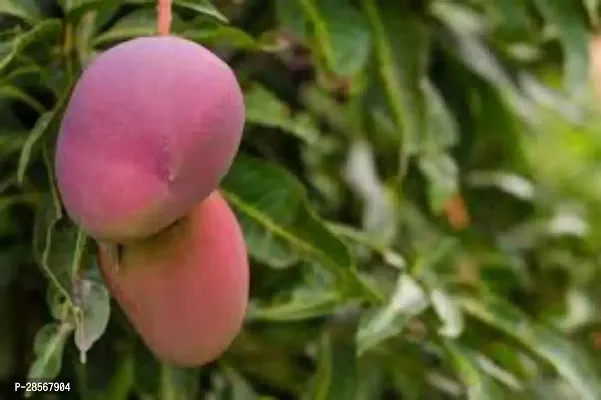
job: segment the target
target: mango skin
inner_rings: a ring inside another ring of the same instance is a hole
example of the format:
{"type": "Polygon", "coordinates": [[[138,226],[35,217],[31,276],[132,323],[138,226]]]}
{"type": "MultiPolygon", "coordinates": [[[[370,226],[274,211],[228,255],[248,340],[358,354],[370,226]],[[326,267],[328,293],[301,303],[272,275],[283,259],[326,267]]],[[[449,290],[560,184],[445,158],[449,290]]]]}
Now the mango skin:
{"type": "Polygon", "coordinates": [[[241,230],[235,216],[219,192],[214,192],[191,212],[184,220],[151,238],[124,246],[120,266],[109,265],[105,245],[99,244],[99,263],[106,285],[150,350],[157,358],[177,366],[188,367],[201,366],[218,358],[229,346],[241,329],[246,311],[249,292],[249,277],[247,253],[241,230]]]}
{"type": "Polygon", "coordinates": [[[137,38],[118,45],[99,55],[85,70],[73,90],[60,128],[56,149],[55,165],[58,187],[67,213],[93,238],[110,243],[123,243],[153,235],[187,213],[213,191],[227,172],[238,150],[241,141],[245,115],[242,92],[235,76],[229,66],[208,50],[193,42],[172,35],[137,38]]]}

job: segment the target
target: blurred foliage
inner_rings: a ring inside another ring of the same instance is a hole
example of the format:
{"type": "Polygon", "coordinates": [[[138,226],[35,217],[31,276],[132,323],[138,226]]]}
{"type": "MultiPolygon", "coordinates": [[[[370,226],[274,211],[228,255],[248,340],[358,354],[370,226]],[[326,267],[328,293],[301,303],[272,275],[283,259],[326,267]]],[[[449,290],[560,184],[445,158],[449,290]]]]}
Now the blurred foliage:
{"type": "Polygon", "coordinates": [[[150,0],[1,0],[0,7],[0,373],[1,398],[14,398],[14,381],[52,379],[71,383],[71,392],[33,396],[42,399],[409,399],[601,399],[601,122],[592,91],[590,65],[601,65],[601,51],[590,44],[599,23],[599,1],[529,0],[354,0],[174,0],[173,33],[204,44],[233,66],[245,91],[248,122],[240,154],[221,188],[242,223],[252,262],[252,298],[244,330],[222,359],[202,369],[176,369],[153,360],[109,296],[96,269],[93,244],[66,219],[55,188],[52,168],[53,146],[65,102],[78,75],[96,54],[122,40],[155,33],[155,3],[150,0]]]}

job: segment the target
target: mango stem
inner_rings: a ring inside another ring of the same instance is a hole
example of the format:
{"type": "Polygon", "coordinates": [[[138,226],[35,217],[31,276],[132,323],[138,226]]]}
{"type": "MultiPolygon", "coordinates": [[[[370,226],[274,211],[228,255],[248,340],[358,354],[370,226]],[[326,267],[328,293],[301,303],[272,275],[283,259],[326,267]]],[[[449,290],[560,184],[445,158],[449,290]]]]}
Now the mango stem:
{"type": "Polygon", "coordinates": [[[157,31],[158,35],[169,35],[172,16],[171,13],[172,0],[157,0],[157,31]]]}

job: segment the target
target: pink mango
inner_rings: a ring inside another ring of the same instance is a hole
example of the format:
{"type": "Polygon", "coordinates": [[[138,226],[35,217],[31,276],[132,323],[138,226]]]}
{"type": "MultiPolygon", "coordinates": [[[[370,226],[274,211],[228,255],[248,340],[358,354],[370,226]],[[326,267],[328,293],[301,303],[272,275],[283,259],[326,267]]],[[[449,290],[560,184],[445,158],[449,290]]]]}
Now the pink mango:
{"type": "Polygon", "coordinates": [[[193,42],[173,36],[157,36],[133,39],[109,49],[97,57],[85,70],[74,88],[64,116],[57,143],[55,163],[58,187],[67,212],[89,235],[100,241],[121,243],[153,235],[186,214],[213,191],[227,172],[240,146],[245,116],[243,98],[237,79],[229,66],[208,50],[193,42]]]}
{"type": "Polygon", "coordinates": [[[217,358],[227,349],[242,327],[249,294],[249,277],[247,253],[241,230],[233,212],[218,192],[214,192],[183,219],[154,237],[124,245],[120,265],[109,265],[106,245],[99,244],[99,255],[100,267],[106,284],[145,343],[158,359],[180,366],[201,366],[217,358]]]}

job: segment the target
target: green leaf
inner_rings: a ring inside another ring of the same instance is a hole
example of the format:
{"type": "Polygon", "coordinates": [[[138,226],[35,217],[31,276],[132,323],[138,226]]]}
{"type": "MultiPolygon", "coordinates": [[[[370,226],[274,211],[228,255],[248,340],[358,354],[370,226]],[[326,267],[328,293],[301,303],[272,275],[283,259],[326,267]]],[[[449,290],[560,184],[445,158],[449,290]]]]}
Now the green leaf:
{"type": "Polygon", "coordinates": [[[344,177],[350,188],[363,203],[362,226],[366,233],[372,240],[385,246],[391,243],[396,236],[398,229],[398,216],[394,196],[387,188],[382,181],[377,170],[374,149],[366,140],[357,140],[350,144],[344,170],[344,177]]]}
{"type": "MultiPolygon", "coordinates": [[[[45,258],[41,261],[45,261],[47,272],[53,276],[52,281],[59,285],[66,293],[71,293],[72,285],[76,279],[76,275],[73,269],[74,255],[76,251],[78,236],[78,230],[66,220],[62,220],[53,225],[50,243],[46,249],[45,258]]],[[[72,296],[68,295],[68,299],[73,300],[72,296]]]]}
{"type": "MultiPolygon", "coordinates": [[[[17,171],[17,176],[19,184],[23,184],[23,183],[27,169],[31,160],[31,156],[42,138],[52,129],[56,128],[61,118],[68,99],[70,94],[70,90],[65,90],[51,111],[46,112],[39,117],[31,131],[30,131],[21,151],[17,171]]],[[[53,170],[52,166],[46,167],[53,170]]],[[[53,181],[53,175],[50,179],[53,181]]]]}
{"type": "Polygon", "coordinates": [[[52,233],[56,224],[63,216],[62,211],[62,207],[58,191],[54,182],[54,176],[53,169],[47,149],[43,147],[43,159],[49,183],[50,189],[43,198],[40,205],[36,211],[34,226],[33,245],[34,258],[38,264],[44,264],[47,260],[52,238],[52,233]]]}
{"type": "Polygon", "coordinates": [[[423,79],[420,89],[425,101],[426,115],[426,129],[421,135],[418,142],[408,150],[412,154],[418,152],[419,156],[418,164],[428,183],[428,194],[431,210],[437,213],[441,211],[446,201],[458,192],[458,178],[459,172],[454,160],[447,152],[447,148],[455,144],[459,137],[459,129],[454,117],[445,102],[442,96],[429,80],[423,79]]]}
{"type": "Polygon", "coordinates": [[[234,400],[257,400],[258,398],[257,394],[253,388],[251,383],[241,374],[232,367],[223,365],[221,369],[229,385],[227,393],[229,396],[224,397],[234,400]]]}
{"type": "MultiPolygon", "coordinates": [[[[63,227],[59,231],[56,226],[63,217],[62,208],[57,190],[54,184],[54,177],[47,152],[44,147],[43,157],[50,184],[50,191],[43,198],[36,212],[34,225],[33,248],[34,256],[36,261],[57,292],[56,297],[51,298],[65,301],[72,310],[74,306],[71,296],[72,270],[72,250],[76,241],[77,235],[75,230],[63,227]]],[[[50,307],[54,314],[58,313],[53,306],[54,301],[50,301],[50,307]]]]}
{"type": "Polygon", "coordinates": [[[424,281],[428,286],[433,288],[438,287],[439,275],[442,271],[436,269],[441,265],[450,261],[451,257],[457,253],[460,241],[455,237],[449,236],[438,236],[434,242],[429,240],[426,247],[420,249],[420,253],[416,259],[411,270],[412,275],[418,277],[424,281]]]}
{"type": "Polygon", "coordinates": [[[57,109],[47,112],[41,115],[32,130],[30,131],[26,141],[23,146],[20,155],[17,173],[18,181],[21,185],[24,180],[27,168],[29,164],[34,146],[36,145],[48,129],[51,123],[57,116],[57,109]]]}
{"type": "Polygon", "coordinates": [[[534,25],[534,19],[531,10],[531,2],[527,0],[521,0],[517,1],[513,0],[500,0],[500,1],[488,4],[492,21],[496,26],[504,32],[508,32],[513,37],[526,34],[531,33],[534,25]]]}
{"type": "Polygon", "coordinates": [[[431,209],[435,212],[440,212],[448,199],[454,196],[458,191],[458,168],[453,158],[447,152],[439,153],[427,152],[420,155],[419,162],[420,169],[427,179],[428,185],[428,195],[431,209]]]}
{"type": "Polygon", "coordinates": [[[160,392],[157,394],[159,399],[168,400],[191,399],[198,398],[199,387],[198,370],[190,368],[181,368],[172,366],[165,363],[161,363],[160,370],[160,392]]]}
{"type": "Polygon", "coordinates": [[[340,236],[345,238],[345,240],[358,244],[363,245],[380,254],[385,262],[389,265],[400,270],[404,270],[407,265],[405,258],[399,253],[393,249],[382,245],[381,243],[374,241],[372,237],[364,232],[348,225],[332,223],[328,223],[329,228],[340,236]]]}
{"type": "Polygon", "coordinates": [[[459,139],[459,127],[456,120],[439,91],[430,81],[426,79],[422,83],[421,88],[426,102],[427,114],[427,129],[424,133],[420,141],[419,150],[424,151],[444,150],[456,144],[459,139]]]}
{"type": "MultiPolygon", "coordinates": [[[[482,13],[479,13],[467,4],[442,0],[431,3],[430,10],[431,13],[441,18],[450,25],[463,32],[473,35],[478,35],[485,34],[489,28],[490,20],[485,17],[482,13]]],[[[500,0],[502,3],[504,0],[500,0]]]]}
{"type": "Polygon", "coordinates": [[[174,366],[160,361],[150,352],[143,342],[137,341],[134,356],[134,382],[136,394],[142,399],[161,399],[168,400],[191,399],[199,398],[199,368],[183,368],[174,366]]]}
{"type": "Polygon", "coordinates": [[[277,46],[272,38],[267,37],[256,39],[242,30],[231,26],[217,25],[213,25],[200,28],[196,28],[183,30],[181,35],[189,39],[200,43],[204,45],[220,45],[235,49],[255,51],[263,50],[267,50],[271,47],[277,46]]]}
{"type": "Polygon", "coordinates": [[[317,369],[308,389],[304,394],[303,399],[312,400],[343,400],[356,398],[358,393],[358,384],[359,378],[357,368],[357,358],[355,355],[355,350],[352,340],[348,340],[345,336],[328,331],[322,334],[318,344],[317,355],[317,369]]]}
{"type": "Polygon", "coordinates": [[[564,86],[569,92],[574,93],[582,92],[586,87],[589,77],[589,34],[586,23],[586,19],[580,4],[576,5],[570,2],[550,0],[535,0],[534,3],[546,20],[558,30],[559,38],[563,48],[564,64],[564,86]]]}
{"type": "MultiPolygon", "coordinates": [[[[376,359],[384,366],[390,377],[390,384],[403,399],[412,400],[432,399],[440,396],[440,392],[446,392],[450,394],[449,398],[460,398],[461,390],[461,386],[449,378],[444,377],[447,387],[441,390],[439,382],[442,378],[434,375],[434,371],[426,365],[429,358],[422,345],[417,343],[412,343],[408,340],[397,340],[381,352],[382,356],[376,359]]],[[[374,359],[376,354],[374,351],[374,359]]]]}
{"type": "MultiPolygon", "coordinates": [[[[19,153],[23,146],[26,141],[27,134],[28,132],[24,130],[13,131],[6,129],[0,137],[0,157],[7,158],[15,153],[19,153]]],[[[16,183],[16,175],[12,178],[16,183]]]]}
{"type": "Polygon", "coordinates": [[[403,133],[399,135],[401,146],[399,157],[399,176],[403,177],[407,171],[408,156],[412,149],[416,147],[422,133],[426,131],[426,101],[420,86],[426,74],[430,37],[430,31],[419,16],[406,9],[399,9],[398,4],[390,1],[380,2],[377,7],[375,0],[362,0],[361,4],[370,25],[373,39],[376,64],[373,68],[381,85],[391,116],[392,121],[397,131],[403,133]]]}
{"type": "MultiPolygon", "coordinates": [[[[494,360],[487,356],[481,353],[474,354],[479,365],[482,371],[492,378],[493,378],[504,386],[514,391],[523,391],[525,386],[512,372],[500,365],[494,360]]],[[[524,355],[514,351],[514,349],[509,346],[506,347],[515,353],[510,355],[518,359],[524,355]]],[[[521,362],[525,362],[525,358],[521,358],[521,362]]]]}
{"type": "Polygon", "coordinates": [[[587,356],[580,350],[551,329],[530,321],[528,317],[501,298],[488,294],[478,299],[466,297],[462,298],[462,305],[469,314],[487,324],[496,328],[515,339],[526,348],[551,364],[563,378],[573,386],[584,400],[592,400],[601,398],[601,382],[597,376],[587,356]]]}
{"type": "Polygon", "coordinates": [[[41,13],[35,1],[31,0],[0,0],[0,14],[8,15],[20,18],[28,23],[33,24],[41,17],[41,13]]]}
{"type": "Polygon", "coordinates": [[[600,5],[600,1],[598,0],[583,0],[583,4],[585,8],[590,22],[593,27],[596,28],[599,26],[599,16],[597,10],[598,10],[600,5]]]}
{"type": "Polygon", "coordinates": [[[299,39],[305,42],[309,36],[309,20],[305,14],[301,1],[297,0],[292,1],[288,0],[275,0],[275,8],[276,14],[281,26],[288,30],[299,39]]]}
{"type": "Polygon", "coordinates": [[[363,316],[356,337],[358,354],[361,355],[366,351],[377,346],[384,341],[401,333],[409,320],[423,312],[428,307],[428,301],[426,293],[418,283],[407,274],[401,273],[397,281],[396,287],[389,301],[386,305],[379,307],[363,316]]]}
{"type": "Polygon", "coordinates": [[[446,31],[443,33],[445,37],[443,42],[445,49],[455,56],[469,69],[474,73],[487,81],[502,94],[512,107],[514,112],[528,122],[532,122],[538,114],[532,101],[526,96],[522,92],[512,78],[506,68],[495,55],[491,48],[486,45],[480,38],[468,35],[456,29],[450,32],[446,31]]]}
{"type": "MultiPolygon", "coordinates": [[[[95,47],[108,44],[113,42],[117,42],[135,38],[141,36],[152,36],[156,34],[157,27],[156,24],[156,12],[153,10],[140,9],[130,13],[121,18],[108,29],[98,35],[93,39],[92,44],[95,47]]],[[[172,30],[177,31],[181,26],[181,21],[174,14],[172,24],[172,30]]]]}
{"type": "Polygon", "coordinates": [[[388,377],[384,372],[384,368],[385,366],[380,357],[363,357],[357,359],[359,380],[358,378],[358,392],[355,400],[370,400],[378,398],[384,398],[386,390],[388,386],[388,377]]]}
{"type": "Polygon", "coordinates": [[[342,304],[342,299],[339,293],[333,290],[323,290],[304,296],[294,296],[290,301],[279,304],[273,304],[265,306],[258,305],[251,303],[247,312],[247,320],[282,321],[296,321],[310,319],[332,314],[333,311],[342,304]]]}
{"type": "Polygon", "coordinates": [[[556,112],[560,114],[562,118],[576,125],[584,125],[584,110],[578,102],[572,101],[570,97],[562,92],[550,86],[538,78],[523,71],[519,77],[519,81],[520,85],[526,94],[535,102],[540,105],[548,108],[552,112],[556,112]]]}
{"type": "Polygon", "coordinates": [[[55,285],[50,285],[47,289],[47,304],[51,314],[56,321],[62,322],[66,321],[70,314],[71,308],[70,310],[69,304],[63,293],[57,289],[55,285]]]}
{"type": "Polygon", "coordinates": [[[195,11],[203,15],[209,16],[215,18],[215,19],[224,23],[228,23],[227,17],[220,12],[209,0],[195,0],[191,1],[181,0],[173,0],[174,6],[177,6],[195,11]]]}
{"type": "Polygon", "coordinates": [[[95,367],[99,367],[103,372],[110,371],[110,376],[101,386],[99,395],[96,400],[108,399],[121,400],[127,400],[131,395],[134,383],[135,369],[135,362],[134,355],[130,348],[128,348],[115,357],[104,357],[114,362],[107,365],[106,363],[101,364],[96,361],[86,365],[86,370],[89,371],[95,367]]]}
{"type": "Polygon", "coordinates": [[[468,180],[471,187],[496,187],[501,191],[522,200],[529,201],[535,200],[536,188],[533,182],[525,177],[507,172],[501,171],[474,171],[469,175],[468,180]]]}
{"type": "Polygon", "coordinates": [[[347,76],[355,74],[364,68],[367,62],[370,49],[370,37],[369,30],[363,15],[346,0],[298,0],[307,20],[310,22],[314,36],[313,42],[318,52],[323,58],[329,70],[339,75],[347,76]]]}
{"type": "Polygon", "coordinates": [[[464,321],[462,310],[456,300],[445,291],[439,288],[436,288],[430,292],[430,301],[436,313],[443,324],[437,332],[442,336],[450,338],[456,338],[460,336],[465,327],[465,319],[464,321]]]}
{"type": "Polygon", "coordinates": [[[0,41],[0,74],[3,73],[6,68],[16,57],[22,53],[27,46],[39,40],[51,40],[60,35],[61,31],[61,20],[57,19],[47,19],[38,23],[29,30],[17,36],[8,42],[6,43],[0,41]]]}
{"type": "Polygon", "coordinates": [[[158,398],[161,386],[161,381],[159,378],[161,374],[161,366],[159,362],[152,354],[144,344],[136,340],[134,348],[134,380],[133,378],[136,394],[141,398],[147,398],[151,399],[158,398]]]}
{"type": "Polygon", "coordinates": [[[488,377],[480,368],[473,352],[465,348],[460,345],[449,340],[444,340],[443,343],[450,360],[454,367],[454,371],[458,374],[466,389],[468,400],[491,400],[502,399],[499,389],[495,384],[493,380],[488,377]]]}
{"type": "MultiPolygon", "coordinates": [[[[355,98],[350,103],[342,104],[326,89],[321,87],[316,84],[306,84],[301,86],[299,95],[302,103],[314,117],[323,119],[330,128],[332,132],[338,133],[350,138],[355,139],[364,138],[365,133],[361,125],[362,121],[360,98],[355,98]]],[[[331,142],[335,142],[335,138],[324,137],[331,142]]]]}
{"type": "Polygon", "coordinates": [[[56,378],[61,370],[64,347],[67,339],[73,328],[70,324],[64,323],[51,323],[42,327],[35,336],[34,350],[35,358],[28,371],[28,378],[30,381],[41,380],[52,380],[56,378]]]}
{"type": "Polygon", "coordinates": [[[287,268],[299,261],[299,254],[291,247],[286,238],[274,235],[270,230],[266,230],[263,225],[248,217],[239,214],[239,222],[243,230],[246,244],[252,257],[257,260],[262,262],[273,268],[279,269],[282,268],[287,268]]]}
{"type": "MultiPolygon", "coordinates": [[[[173,8],[182,8],[194,11],[204,16],[208,16],[223,23],[228,23],[227,17],[220,12],[209,0],[172,0],[173,8]]],[[[124,3],[135,4],[156,4],[156,0],[125,0],[124,3]]]]}
{"type": "Polygon", "coordinates": [[[43,198],[36,212],[35,221],[33,243],[33,247],[35,258],[37,263],[42,264],[47,260],[55,224],[62,218],[62,211],[60,201],[57,202],[53,196],[48,192],[43,198]]]}
{"type": "MultiPolygon", "coordinates": [[[[306,194],[301,184],[291,175],[279,167],[254,158],[239,155],[222,183],[222,193],[235,210],[243,225],[254,224],[263,228],[265,237],[270,237],[282,240],[298,255],[317,262],[338,276],[348,276],[355,267],[354,262],[346,245],[322,223],[307,206],[306,194]]],[[[265,255],[262,251],[257,249],[252,241],[249,246],[250,255],[265,255]]]]}
{"type": "Polygon", "coordinates": [[[86,363],[86,353],[92,346],[104,333],[107,327],[110,315],[110,296],[108,291],[104,285],[87,279],[83,279],[76,282],[74,291],[78,294],[76,304],[81,311],[76,315],[76,325],[74,338],[76,345],[80,352],[80,359],[82,363],[86,363]]]}
{"type": "Polygon", "coordinates": [[[77,20],[84,14],[89,11],[95,11],[101,8],[110,7],[114,7],[119,5],[119,1],[115,0],[59,0],[60,3],[66,16],[70,20],[77,20]]]}
{"type": "Polygon", "coordinates": [[[273,94],[258,84],[254,84],[250,89],[246,91],[244,97],[246,112],[246,121],[258,125],[277,128],[292,134],[309,144],[315,144],[319,136],[319,132],[312,119],[308,114],[300,114],[295,117],[290,116],[291,111],[289,107],[282,102],[273,94]]]}

